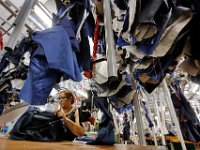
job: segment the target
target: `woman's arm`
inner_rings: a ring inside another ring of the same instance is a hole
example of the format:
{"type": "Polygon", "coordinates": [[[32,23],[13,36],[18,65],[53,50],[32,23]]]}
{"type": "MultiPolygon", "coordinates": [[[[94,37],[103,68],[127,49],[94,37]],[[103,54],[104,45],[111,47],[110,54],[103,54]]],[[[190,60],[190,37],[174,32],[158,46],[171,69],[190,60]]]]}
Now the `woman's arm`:
{"type": "Polygon", "coordinates": [[[83,136],[85,132],[85,131],[84,127],[81,126],[79,120],[79,116],[78,109],[77,109],[74,115],[75,119],[75,122],[74,122],[66,117],[65,115],[63,116],[62,117],[65,124],[68,128],[69,129],[70,129],[73,134],[77,136],[83,136]]]}

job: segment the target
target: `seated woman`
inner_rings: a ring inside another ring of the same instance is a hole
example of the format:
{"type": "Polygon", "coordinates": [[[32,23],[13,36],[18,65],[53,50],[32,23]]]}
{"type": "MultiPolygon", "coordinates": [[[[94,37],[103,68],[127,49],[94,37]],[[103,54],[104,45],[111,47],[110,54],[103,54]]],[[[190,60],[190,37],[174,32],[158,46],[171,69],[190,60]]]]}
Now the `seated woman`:
{"type": "Polygon", "coordinates": [[[59,101],[60,107],[59,109],[55,111],[55,113],[58,117],[63,119],[64,124],[65,124],[67,129],[66,134],[66,139],[68,140],[72,140],[78,136],[83,136],[85,132],[85,130],[83,126],[81,126],[79,119],[79,110],[75,108],[72,106],[74,102],[74,97],[72,92],[68,90],[63,90],[59,92],[59,98],[57,98],[61,101],[59,101]]]}
{"type": "Polygon", "coordinates": [[[64,91],[59,92],[59,100],[60,107],[54,112],[44,111],[39,108],[40,107],[30,106],[26,112],[18,119],[10,133],[9,139],[20,140],[44,141],[54,141],[73,140],[77,137],[79,136],[83,136],[85,131],[84,126],[83,128],[79,120],[79,111],[77,108],[73,108],[74,98],[73,94],[71,91],[67,90],[62,90],[64,91]]]}

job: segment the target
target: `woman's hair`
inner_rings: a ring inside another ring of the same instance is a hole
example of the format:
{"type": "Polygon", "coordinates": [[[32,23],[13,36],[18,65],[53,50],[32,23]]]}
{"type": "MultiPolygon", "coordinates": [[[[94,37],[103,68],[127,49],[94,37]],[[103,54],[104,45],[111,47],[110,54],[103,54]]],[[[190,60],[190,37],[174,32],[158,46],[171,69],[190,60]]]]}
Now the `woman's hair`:
{"type": "Polygon", "coordinates": [[[65,89],[66,90],[62,90],[58,93],[61,94],[59,93],[64,93],[66,97],[71,99],[71,102],[73,105],[74,101],[74,97],[73,93],[69,90],[65,89]]]}

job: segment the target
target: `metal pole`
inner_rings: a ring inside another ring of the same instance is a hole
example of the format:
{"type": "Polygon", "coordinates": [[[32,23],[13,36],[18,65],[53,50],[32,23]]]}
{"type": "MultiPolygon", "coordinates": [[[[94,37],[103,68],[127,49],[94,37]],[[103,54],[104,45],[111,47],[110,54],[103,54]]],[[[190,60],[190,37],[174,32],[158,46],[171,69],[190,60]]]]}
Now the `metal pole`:
{"type": "Polygon", "coordinates": [[[106,47],[107,56],[107,60],[108,68],[107,66],[108,72],[108,77],[117,77],[117,71],[116,60],[116,56],[114,40],[113,32],[112,23],[111,11],[110,0],[104,0],[103,4],[104,10],[104,21],[105,31],[106,47]]]}
{"type": "Polygon", "coordinates": [[[142,90],[142,94],[143,96],[146,100],[147,110],[150,118],[153,123],[153,127],[151,128],[154,139],[155,146],[157,146],[158,145],[156,135],[155,128],[155,124],[153,120],[152,111],[151,113],[149,101],[150,99],[146,97],[149,97],[150,95],[144,90],[142,90]],[[146,95],[148,94],[148,96],[146,95]]]}
{"type": "Polygon", "coordinates": [[[177,134],[179,139],[181,143],[182,148],[183,150],[187,150],[186,147],[183,137],[181,132],[180,127],[176,114],[174,107],[172,102],[170,93],[166,83],[165,78],[161,84],[162,88],[163,86],[163,91],[166,97],[166,101],[168,106],[169,111],[171,115],[172,121],[173,121],[175,125],[177,130],[177,134]]]}
{"type": "MultiPolygon", "coordinates": [[[[146,101],[148,113],[149,113],[149,116],[152,122],[153,122],[153,118],[152,113],[149,106],[149,100],[146,98],[147,101],[146,101]]],[[[155,146],[158,146],[156,135],[155,130],[155,123],[152,128],[151,128],[154,139],[155,146]]]]}
{"type": "Polygon", "coordinates": [[[144,130],[143,126],[142,115],[140,109],[140,103],[138,98],[138,94],[136,99],[134,99],[134,100],[133,104],[134,102],[135,114],[137,127],[139,140],[140,145],[146,145],[144,130]]]}
{"type": "Polygon", "coordinates": [[[158,103],[156,99],[154,94],[152,94],[152,95],[154,102],[155,105],[153,106],[155,107],[158,118],[158,124],[161,132],[162,144],[162,145],[166,145],[166,140],[165,142],[164,134],[162,129],[161,118],[159,110],[158,103]]]}
{"type": "Polygon", "coordinates": [[[17,40],[24,25],[27,17],[29,13],[29,12],[34,5],[37,0],[25,0],[25,1],[19,13],[16,18],[15,22],[14,23],[15,26],[13,31],[9,40],[8,39],[7,47],[14,48],[17,40]]]}

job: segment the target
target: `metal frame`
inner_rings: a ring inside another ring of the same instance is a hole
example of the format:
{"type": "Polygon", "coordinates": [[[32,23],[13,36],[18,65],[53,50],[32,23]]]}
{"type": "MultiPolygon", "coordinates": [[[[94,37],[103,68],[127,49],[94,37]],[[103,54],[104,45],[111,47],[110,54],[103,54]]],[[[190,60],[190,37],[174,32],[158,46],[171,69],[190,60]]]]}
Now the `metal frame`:
{"type": "Polygon", "coordinates": [[[163,89],[164,94],[166,98],[166,100],[168,107],[172,120],[174,123],[177,130],[177,135],[181,143],[182,148],[183,150],[187,150],[182,134],[181,129],[180,131],[180,127],[176,114],[175,109],[172,102],[170,93],[166,83],[165,78],[161,84],[161,86],[163,89]]]}
{"type": "Polygon", "coordinates": [[[7,47],[14,48],[20,33],[21,32],[23,27],[25,24],[26,18],[27,18],[30,11],[34,5],[37,0],[25,0],[25,1],[19,13],[16,18],[15,23],[14,21],[15,26],[11,36],[9,40],[8,39],[7,47]]]}

